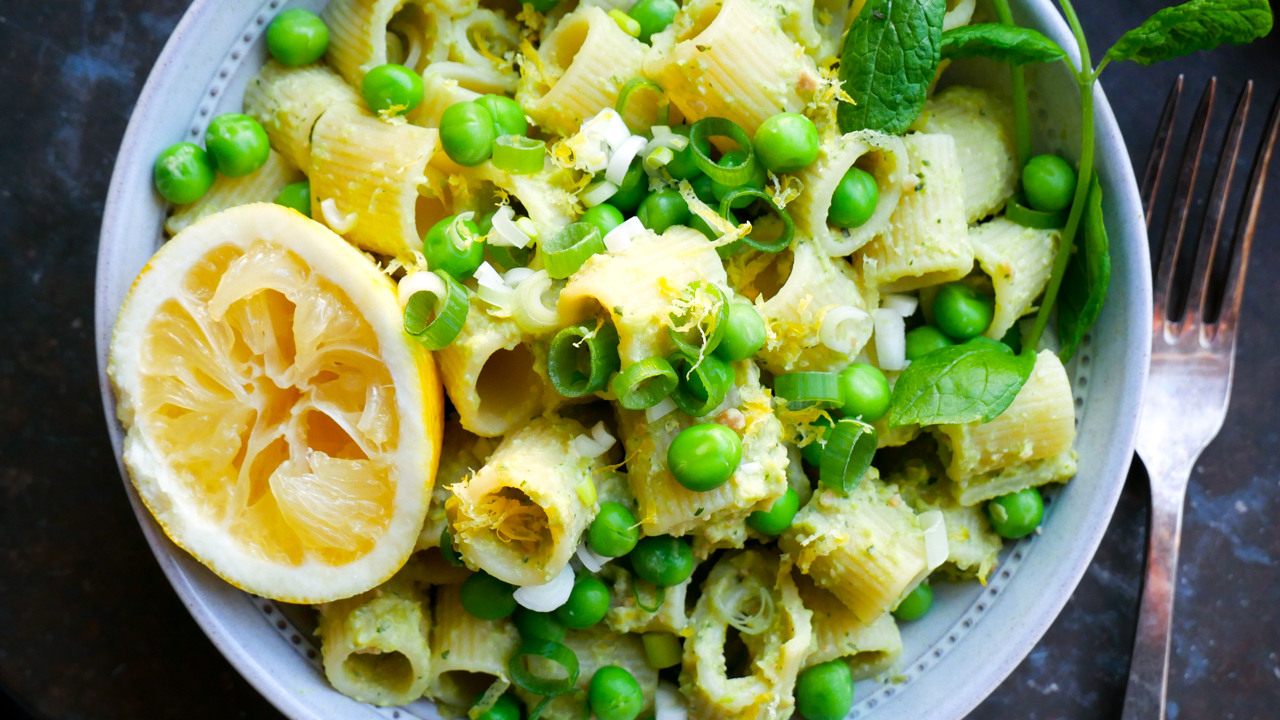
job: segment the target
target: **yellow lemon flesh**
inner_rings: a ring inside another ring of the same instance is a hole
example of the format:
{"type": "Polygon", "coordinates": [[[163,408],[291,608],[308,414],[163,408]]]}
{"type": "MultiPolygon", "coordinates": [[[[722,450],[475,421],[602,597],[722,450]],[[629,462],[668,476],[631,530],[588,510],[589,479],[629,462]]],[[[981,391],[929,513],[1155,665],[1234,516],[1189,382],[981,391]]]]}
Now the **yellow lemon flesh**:
{"type": "Polygon", "coordinates": [[[228,209],[192,225],[162,247],[141,272],[119,312],[111,347],[109,369],[126,435],[124,460],[139,494],[170,538],[222,577],[248,592],[288,602],[319,603],[352,596],[382,583],[407,561],[428,508],[442,433],[442,391],[431,355],[404,334],[394,284],[366,257],[327,228],[279,205],[255,204],[228,209]]]}

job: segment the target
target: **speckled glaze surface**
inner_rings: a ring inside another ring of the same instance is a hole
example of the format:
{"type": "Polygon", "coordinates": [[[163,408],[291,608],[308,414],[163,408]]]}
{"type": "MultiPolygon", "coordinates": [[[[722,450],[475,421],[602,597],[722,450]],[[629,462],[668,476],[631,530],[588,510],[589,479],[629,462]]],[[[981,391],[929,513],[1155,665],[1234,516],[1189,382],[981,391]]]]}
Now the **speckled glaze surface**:
{"type": "MultiPolygon", "coordinates": [[[[864,682],[851,718],[960,718],[981,701],[1027,654],[1072,594],[1103,535],[1127,473],[1149,345],[1150,282],[1146,235],[1127,149],[1106,100],[1099,89],[1097,117],[1100,176],[1109,193],[1105,207],[1113,248],[1113,285],[1104,314],[1070,370],[1077,397],[1080,467],[1076,480],[1052,494],[1043,534],[1009,547],[989,585],[939,586],[936,610],[924,620],[905,628],[900,682],[884,686],[864,682]]],[[[105,209],[98,263],[95,325],[103,399],[117,460],[122,436],[105,376],[105,358],[116,311],[136,273],[159,244],[165,209],[150,187],[150,170],[153,157],[177,137],[200,137],[209,117],[239,108],[244,85],[265,57],[260,37],[270,19],[287,5],[277,0],[240,2],[205,0],[194,3],[175,30],[142,91],[121,148],[105,209]]],[[[296,629],[273,603],[251,597],[223,583],[165,538],[125,481],[125,487],[151,547],[174,588],[204,631],[243,676],[291,718],[436,717],[427,702],[403,709],[378,709],[349,700],[330,689],[319,671],[307,632],[296,629]]],[[[1043,147],[1072,155],[1079,107],[1069,74],[1056,65],[1033,74],[1035,119],[1040,137],[1058,138],[1062,144],[1043,147]]],[[[1045,31],[1065,47],[1072,46],[1067,28],[1047,0],[1014,2],[1019,22],[1045,31]]],[[[322,2],[287,3],[316,9],[322,2]]]]}

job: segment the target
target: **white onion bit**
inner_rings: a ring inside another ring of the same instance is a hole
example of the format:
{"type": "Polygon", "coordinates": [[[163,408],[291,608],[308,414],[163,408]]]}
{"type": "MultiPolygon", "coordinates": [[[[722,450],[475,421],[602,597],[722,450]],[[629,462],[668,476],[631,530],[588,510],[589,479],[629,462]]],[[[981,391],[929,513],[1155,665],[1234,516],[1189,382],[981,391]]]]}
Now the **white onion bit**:
{"type": "Polygon", "coordinates": [[[514,212],[510,205],[504,205],[495,212],[491,222],[496,235],[488,240],[495,245],[523,248],[529,244],[531,240],[530,236],[520,229],[513,220],[514,212]]]}
{"type": "Polygon", "coordinates": [[[606,122],[603,133],[603,137],[611,149],[616,150],[631,136],[631,132],[620,114],[612,108],[604,108],[596,117],[604,116],[606,122]]]}
{"type": "Polygon", "coordinates": [[[506,285],[501,275],[491,266],[489,262],[485,261],[475,271],[474,275],[479,285],[495,289],[505,289],[506,285]]]}
{"type": "Polygon", "coordinates": [[[587,187],[580,197],[584,205],[588,208],[594,207],[604,202],[616,194],[619,188],[616,184],[606,180],[594,183],[587,187]]]}
{"type": "Polygon", "coordinates": [[[925,548],[928,571],[931,572],[945,562],[949,555],[949,544],[944,516],[940,511],[931,510],[920,514],[918,520],[924,531],[925,548]]]}
{"type": "Polygon", "coordinates": [[[666,680],[660,680],[655,695],[655,720],[687,720],[688,712],[684,699],[679,690],[674,684],[666,680]]]}
{"type": "Polygon", "coordinates": [[[891,309],[899,313],[902,317],[906,318],[912,316],[915,312],[919,304],[919,299],[914,296],[894,293],[882,296],[881,301],[881,307],[887,309],[891,309]]]}
{"type": "Polygon", "coordinates": [[[752,474],[762,471],[763,465],[758,462],[747,462],[739,465],[735,474],[737,473],[752,474]]]}
{"type": "Polygon", "coordinates": [[[632,162],[648,142],[645,137],[633,135],[620,145],[614,152],[609,161],[605,175],[605,179],[619,186],[623,183],[626,173],[632,162]]]}
{"type": "Polygon", "coordinates": [[[333,231],[341,235],[350,232],[356,225],[358,218],[358,213],[343,214],[338,208],[335,201],[331,198],[321,201],[321,208],[324,221],[333,231]]]}
{"type": "Polygon", "coordinates": [[[666,397],[656,404],[644,410],[647,422],[651,423],[669,414],[676,409],[676,406],[670,397],[666,397]]]}
{"type": "Polygon", "coordinates": [[[857,325],[866,320],[868,316],[866,312],[858,308],[846,305],[832,308],[824,315],[820,327],[819,334],[822,344],[834,351],[843,354],[851,353],[858,330],[857,325]]]}
{"type": "Polygon", "coordinates": [[[604,566],[610,562],[613,558],[600,555],[593,551],[585,539],[583,539],[576,551],[576,556],[585,568],[594,573],[600,571],[604,566]]]}
{"type": "Polygon", "coordinates": [[[591,432],[593,439],[607,451],[616,441],[615,437],[610,434],[603,422],[599,422],[592,428],[591,432]]]}
{"type": "Polygon", "coordinates": [[[519,605],[538,612],[550,612],[565,604],[571,594],[574,584],[575,574],[571,566],[567,565],[553,580],[541,585],[521,587],[515,590],[514,598],[519,605]]]}
{"type": "Polygon", "coordinates": [[[590,435],[585,434],[579,435],[571,441],[571,445],[578,454],[587,458],[596,458],[604,454],[615,444],[616,440],[608,431],[602,422],[598,422],[592,429],[590,435]]]}
{"type": "Polygon", "coordinates": [[[897,311],[889,309],[879,309],[874,312],[874,335],[876,351],[880,369],[892,371],[898,371],[904,369],[906,365],[905,350],[905,325],[903,317],[897,311]]]}
{"type": "Polygon", "coordinates": [[[633,216],[607,233],[603,239],[606,249],[611,253],[620,253],[626,251],[631,245],[634,238],[646,230],[639,218],[633,216]]]}
{"type": "Polygon", "coordinates": [[[399,303],[402,308],[407,306],[412,296],[419,292],[427,292],[433,295],[438,301],[446,295],[446,287],[443,281],[433,272],[419,271],[407,275],[399,281],[397,290],[399,303]]]}
{"type": "Polygon", "coordinates": [[[504,283],[513,288],[518,286],[522,281],[535,274],[536,271],[526,267],[516,267],[506,272],[504,276],[504,283]]]}

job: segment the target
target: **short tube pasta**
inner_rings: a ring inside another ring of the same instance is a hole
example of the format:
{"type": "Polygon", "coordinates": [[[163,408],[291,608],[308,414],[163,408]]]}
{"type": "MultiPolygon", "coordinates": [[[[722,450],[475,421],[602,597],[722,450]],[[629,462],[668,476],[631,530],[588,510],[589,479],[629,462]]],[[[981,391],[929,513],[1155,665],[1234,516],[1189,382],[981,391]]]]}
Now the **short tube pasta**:
{"type": "Polygon", "coordinates": [[[421,247],[422,238],[436,222],[449,214],[447,204],[428,189],[427,163],[438,146],[438,132],[407,124],[390,124],[376,118],[354,105],[340,104],[330,108],[316,124],[313,136],[311,183],[312,217],[318,220],[324,218],[323,201],[332,200],[341,215],[355,214],[354,224],[343,235],[362,250],[405,259],[421,247]]]}
{"type": "Polygon", "coordinates": [[[957,280],[969,274],[974,264],[973,250],[969,241],[964,206],[963,179],[954,140],[946,134],[912,134],[904,138],[910,160],[909,174],[918,180],[913,189],[906,191],[891,220],[890,228],[859,251],[864,276],[886,293],[910,290],[957,280]]]}
{"type": "Polygon", "coordinates": [[[537,585],[549,582],[563,570],[578,547],[580,536],[594,516],[596,505],[585,503],[578,492],[579,486],[592,481],[592,473],[601,468],[602,459],[581,457],[572,446],[572,439],[588,431],[579,422],[552,415],[536,419],[507,437],[480,470],[468,480],[453,486],[454,497],[448,501],[446,508],[457,549],[471,566],[477,567],[502,580],[520,586],[537,585]]]}
{"type": "Polygon", "coordinates": [[[530,117],[540,125],[566,135],[576,132],[582,122],[605,108],[614,108],[623,84],[640,74],[642,61],[647,49],[645,45],[625,32],[600,7],[584,7],[566,15],[546,37],[535,54],[525,53],[523,59],[524,71],[516,97],[530,117]]]}
{"type": "Polygon", "coordinates": [[[610,587],[610,607],[606,620],[609,627],[617,632],[643,633],[648,632],[668,632],[687,636],[692,634],[686,612],[686,601],[692,577],[681,583],[664,589],[661,604],[656,610],[646,610],[637,599],[637,593],[636,584],[639,580],[632,572],[613,563],[601,568],[599,575],[610,587]]]}
{"type": "Polygon", "coordinates": [[[812,238],[827,255],[849,255],[886,230],[902,196],[904,184],[908,181],[908,153],[901,139],[871,130],[862,130],[834,138],[821,146],[817,160],[795,175],[806,190],[788,208],[794,218],[797,233],[812,238]],[[832,197],[846,172],[854,166],[871,174],[879,189],[879,198],[874,212],[866,223],[856,228],[837,228],[827,223],[832,197]]]}
{"type": "Polygon", "coordinates": [[[351,84],[358,87],[365,74],[374,68],[392,62],[409,65],[419,73],[434,59],[445,59],[448,45],[438,41],[443,29],[447,33],[449,19],[435,4],[421,0],[331,0],[322,13],[330,34],[330,41],[326,56],[330,64],[351,84]],[[415,43],[420,44],[416,58],[409,57],[415,43]]]}
{"type": "Polygon", "coordinates": [[[864,622],[831,593],[817,586],[810,577],[801,573],[792,573],[804,607],[812,612],[812,642],[803,664],[804,668],[838,659],[849,665],[855,681],[872,677],[891,668],[901,653],[903,647],[900,632],[891,614],[886,612],[870,622],[864,622]]]}
{"type": "MultiPolygon", "coordinates": [[[[597,670],[608,665],[620,667],[630,673],[640,687],[643,699],[641,715],[652,715],[658,682],[658,674],[647,662],[642,640],[637,634],[612,632],[600,624],[586,630],[567,632],[563,644],[575,653],[579,660],[579,677],[574,689],[585,692],[597,670]]],[[[549,702],[539,717],[551,720],[580,720],[583,715],[583,695],[579,692],[560,696],[549,702]]],[[[535,696],[518,689],[516,694],[523,699],[530,713],[544,699],[540,696],[535,696]]]]}
{"type": "Polygon", "coordinates": [[[339,103],[357,105],[361,102],[356,94],[337,74],[322,65],[311,65],[294,68],[286,67],[270,59],[250,81],[245,89],[244,112],[260,122],[266,132],[272,147],[294,166],[309,174],[311,166],[312,132],[319,118],[332,106],[339,103]]]}
{"type": "Polygon", "coordinates": [[[944,89],[927,101],[920,118],[913,127],[925,133],[948,134],[955,140],[963,181],[966,218],[970,224],[1000,211],[1016,190],[1019,176],[1013,126],[1012,110],[1009,103],[989,91],[971,87],[955,86],[944,89]]]}
{"type": "Polygon", "coordinates": [[[443,585],[435,587],[434,620],[431,636],[434,651],[426,695],[462,714],[478,696],[496,682],[502,690],[511,685],[506,663],[519,645],[519,634],[509,618],[493,621],[480,620],[465,610],[461,602],[460,585],[443,585]]]}
{"type": "Polygon", "coordinates": [[[271,202],[287,184],[300,180],[305,177],[277,152],[271,151],[265,164],[256,171],[240,178],[231,178],[218,173],[210,190],[196,202],[177,208],[165,223],[165,230],[172,236],[203,218],[228,208],[256,202],[271,202]]]}
{"type": "Polygon", "coordinates": [[[985,335],[998,341],[1012,328],[1019,318],[1035,309],[1032,304],[1044,290],[1050,278],[1062,233],[1058,230],[1043,230],[1025,227],[999,217],[972,229],[969,236],[978,264],[991,279],[995,294],[995,309],[992,321],[985,335]]]}
{"type": "Polygon", "coordinates": [[[461,87],[480,93],[510,94],[516,90],[519,76],[513,64],[501,56],[517,47],[520,39],[517,25],[500,12],[481,8],[451,20],[441,34],[440,42],[447,43],[445,59],[434,60],[424,67],[423,74],[434,74],[446,79],[456,81],[461,87]]]}

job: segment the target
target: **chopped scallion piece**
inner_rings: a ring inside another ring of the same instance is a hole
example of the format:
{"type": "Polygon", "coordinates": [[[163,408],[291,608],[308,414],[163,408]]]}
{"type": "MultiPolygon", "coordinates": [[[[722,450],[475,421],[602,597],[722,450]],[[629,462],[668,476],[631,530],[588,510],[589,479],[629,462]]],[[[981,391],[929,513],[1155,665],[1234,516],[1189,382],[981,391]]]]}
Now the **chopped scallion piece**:
{"type": "Polygon", "coordinates": [[[777,397],[787,400],[789,409],[798,410],[816,406],[823,408],[839,407],[842,403],[838,374],[827,372],[796,372],[777,375],[774,379],[774,392],[777,397]]]}
{"type": "Polygon", "coordinates": [[[615,108],[632,131],[638,133],[649,132],[654,125],[665,126],[670,122],[670,101],[662,88],[651,80],[643,77],[636,77],[629,81],[621,88],[615,108]]]}
{"type": "Polygon", "coordinates": [[[668,361],[679,376],[679,384],[670,396],[680,410],[693,417],[701,417],[708,414],[722,403],[735,377],[731,366],[716,356],[708,354],[698,360],[697,355],[691,356],[680,350],[668,357],[668,361]]]}
{"type": "Polygon", "coordinates": [[[425,290],[414,292],[409,298],[404,310],[404,329],[426,348],[433,351],[442,349],[454,341],[465,324],[469,309],[468,291],[447,273],[437,270],[433,274],[440,278],[445,287],[444,297],[440,297],[433,292],[425,290]]]}
{"type": "Polygon", "coordinates": [[[842,419],[825,433],[825,447],[822,452],[819,478],[822,483],[838,492],[846,494],[857,487],[870,466],[877,446],[877,433],[871,425],[853,419],[842,419]]]}
{"type": "Polygon", "coordinates": [[[695,324],[688,328],[691,312],[687,310],[682,316],[670,315],[672,326],[668,330],[672,341],[681,352],[695,358],[701,355],[708,355],[714,351],[722,341],[728,326],[730,306],[724,291],[719,287],[709,282],[696,282],[688,287],[688,308],[705,310],[695,324]]]}
{"type": "Polygon", "coordinates": [[[610,376],[619,369],[618,334],[613,324],[606,322],[589,321],[564,328],[557,333],[550,345],[548,367],[550,378],[555,389],[566,397],[582,397],[604,389],[610,376]]]}
{"type": "Polygon", "coordinates": [[[730,187],[741,185],[751,179],[756,172],[757,164],[750,136],[739,126],[728,119],[717,117],[709,117],[694,123],[690,131],[690,139],[695,163],[699,169],[714,181],[730,187]],[[703,150],[710,137],[725,137],[735,141],[745,154],[745,158],[735,164],[721,165],[712,160],[703,150]]]}
{"type": "Polygon", "coordinates": [[[656,405],[669,395],[678,386],[678,378],[670,363],[661,358],[651,357],[632,364],[612,379],[611,388],[622,407],[631,410],[647,409],[656,405]]]}
{"type": "Polygon", "coordinates": [[[572,691],[578,679],[580,670],[577,656],[571,649],[560,643],[551,640],[531,638],[523,640],[521,644],[508,662],[508,669],[511,682],[519,688],[534,695],[549,697],[555,697],[572,691]],[[561,666],[564,670],[564,676],[557,678],[543,677],[533,672],[524,658],[529,657],[541,657],[561,666]]]}
{"type": "Polygon", "coordinates": [[[732,208],[735,201],[744,196],[755,197],[764,201],[783,223],[783,230],[779,236],[771,240],[763,240],[749,235],[741,239],[744,243],[753,248],[765,252],[779,252],[789,247],[794,236],[794,223],[788,212],[781,208],[765,192],[747,187],[739,187],[726,194],[721,201],[720,215],[727,219],[731,216],[732,208]]]}
{"type": "Polygon", "coordinates": [[[557,279],[567,278],[579,269],[592,255],[606,253],[606,248],[598,228],[594,224],[578,222],[566,226],[548,240],[544,241],[541,246],[546,270],[551,278],[557,279]]]}
{"type": "Polygon", "coordinates": [[[517,135],[504,135],[494,140],[492,159],[493,166],[505,172],[518,175],[533,175],[542,171],[546,154],[544,141],[517,135]]]}
{"type": "Polygon", "coordinates": [[[655,669],[662,669],[680,664],[682,657],[682,650],[680,640],[675,634],[667,632],[648,632],[641,635],[648,665],[655,669]]]}

